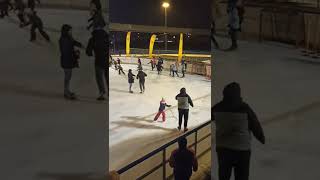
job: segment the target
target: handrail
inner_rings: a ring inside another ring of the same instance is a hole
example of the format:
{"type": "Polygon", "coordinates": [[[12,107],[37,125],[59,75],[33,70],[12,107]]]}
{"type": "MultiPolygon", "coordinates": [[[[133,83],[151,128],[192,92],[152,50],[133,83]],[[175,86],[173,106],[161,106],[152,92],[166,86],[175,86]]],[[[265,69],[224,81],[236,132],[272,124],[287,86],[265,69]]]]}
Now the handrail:
{"type": "MultiPolygon", "coordinates": [[[[141,163],[162,151],[164,154],[162,163],[156,166],[151,170],[140,177],[137,179],[142,179],[161,167],[166,165],[166,164],[168,161],[165,156],[166,149],[170,146],[178,142],[178,139],[182,137],[187,137],[194,133],[196,138],[194,143],[189,146],[197,146],[197,142],[198,143],[209,137],[211,134],[211,133],[202,138],[198,141],[197,140],[197,132],[201,129],[211,124],[211,120],[210,120],[205,123],[189,131],[173,140],[160,147],[144,156],[133,162],[122,168],[117,171],[117,173],[121,175],[122,174],[141,163]]],[[[165,168],[164,166],[163,174],[165,177],[166,170],[165,172],[165,168]]]]}

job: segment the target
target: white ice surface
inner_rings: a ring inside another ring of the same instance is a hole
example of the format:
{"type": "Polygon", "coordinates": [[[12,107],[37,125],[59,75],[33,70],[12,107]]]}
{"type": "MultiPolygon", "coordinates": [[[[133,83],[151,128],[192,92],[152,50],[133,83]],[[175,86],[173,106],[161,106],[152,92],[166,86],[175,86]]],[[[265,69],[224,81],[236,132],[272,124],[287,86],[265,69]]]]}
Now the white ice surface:
{"type": "MultiPolygon", "coordinates": [[[[130,64],[122,64],[126,75],[119,75],[117,71],[113,68],[110,69],[110,90],[109,113],[110,121],[109,126],[110,165],[110,169],[117,169],[146,154],[167,142],[171,139],[177,136],[177,134],[171,134],[177,132],[178,118],[177,102],[174,97],[179,93],[181,87],[185,87],[188,93],[193,100],[194,104],[194,108],[190,107],[188,128],[191,129],[200,125],[210,119],[211,93],[211,82],[207,80],[202,76],[186,74],[186,78],[170,77],[168,71],[165,71],[159,76],[156,71],[151,71],[151,67],[144,65],[144,70],[147,74],[145,85],[146,90],[144,94],[140,94],[139,84],[136,78],[133,87],[134,94],[129,94],[127,75],[128,69],[132,69],[134,74],[137,74],[137,65],[130,64]],[[159,117],[158,122],[154,122],[153,119],[158,110],[160,101],[163,96],[167,103],[174,106],[166,109],[167,119],[163,124],[161,116],[159,117]]],[[[133,62],[138,62],[134,58],[133,62]]]]}

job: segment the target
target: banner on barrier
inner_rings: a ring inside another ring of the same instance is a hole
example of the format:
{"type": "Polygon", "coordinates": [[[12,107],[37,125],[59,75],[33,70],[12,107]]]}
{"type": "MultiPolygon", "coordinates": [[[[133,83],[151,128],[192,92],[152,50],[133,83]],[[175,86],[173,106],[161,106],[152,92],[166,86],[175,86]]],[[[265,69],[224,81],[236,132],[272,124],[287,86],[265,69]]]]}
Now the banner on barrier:
{"type": "Polygon", "coordinates": [[[153,54],[153,50],[155,41],[156,39],[156,35],[152,35],[150,39],[149,52],[149,57],[152,58],[153,54]]]}
{"type": "Polygon", "coordinates": [[[126,56],[130,56],[130,42],[131,32],[128,32],[126,38],[126,56]]]}

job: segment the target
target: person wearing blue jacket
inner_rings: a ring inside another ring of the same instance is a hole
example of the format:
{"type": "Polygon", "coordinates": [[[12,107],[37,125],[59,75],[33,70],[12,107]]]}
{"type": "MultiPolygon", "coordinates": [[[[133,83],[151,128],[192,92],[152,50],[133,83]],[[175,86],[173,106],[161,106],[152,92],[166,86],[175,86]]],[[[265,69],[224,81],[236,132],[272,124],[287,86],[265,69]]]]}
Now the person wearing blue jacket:
{"type": "Polygon", "coordinates": [[[159,110],[154,119],[155,122],[159,117],[161,115],[162,115],[162,119],[164,123],[166,119],[165,108],[167,107],[171,107],[171,105],[169,105],[166,103],[164,98],[162,98],[162,100],[160,102],[159,110]]]}

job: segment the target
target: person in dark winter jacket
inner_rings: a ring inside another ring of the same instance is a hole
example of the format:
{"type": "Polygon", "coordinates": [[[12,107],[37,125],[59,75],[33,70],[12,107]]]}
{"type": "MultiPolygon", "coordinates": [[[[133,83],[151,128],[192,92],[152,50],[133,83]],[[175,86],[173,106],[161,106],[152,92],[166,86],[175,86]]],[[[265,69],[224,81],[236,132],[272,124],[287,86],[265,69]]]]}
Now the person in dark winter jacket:
{"type": "Polygon", "coordinates": [[[95,69],[96,79],[100,94],[97,100],[105,100],[104,96],[106,92],[104,81],[104,79],[106,83],[108,88],[109,88],[109,70],[107,60],[109,56],[109,36],[106,31],[102,29],[97,29],[99,30],[94,30],[92,33],[92,37],[90,38],[86,49],[86,53],[88,56],[92,56],[94,52],[95,60],[95,69]]]}
{"type": "Polygon", "coordinates": [[[164,123],[166,119],[165,108],[167,107],[171,107],[171,105],[169,105],[166,103],[164,98],[162,98],[161,102],[160,100],[160,105],[159,110],[154,119],[154,121],[157,121],[160,115],[162,115],[162,119],[164,123]]]}
{"type": "Polygon", "coordinates": [[[157,66],[156,64],[158,73],[159,75],[163,69],[162,63],[158,61],[157,66]]]}
{"type": "Polygon", "coordinates": [[[92,16],[88,21],[90,23],[88,27],[87,28],[89,31],[92,27],[94,29],[92,30],[99,29],[103,29],[106,25],[106,23],[103,16],[101,11],[95,10],[94,9],[92,16]]]}
{"type": "Polygon", "coordinates": [[[242,180],[248,180],[249,178],[250,157],[251,151],[251,133],[263,144],[265,144],[265,137],[261,126],[256,115],[249,105],[242,101],[240,85],[234,82],[226,86],[223,91],[223,100],[215,105],[212,109],[212,119],[216,124],[216,150],[218,155],[219,173],[219,180],[229,180],[233,169],[234,171],[235,179],[242,180]]]}
{"type": "Polygon", "coordinates": [[[26,6],[22,0],[15,0],[15,11],[18,11],[17,15],[20,22],[20,27],[23,27],[25,24],[26,23],[24,15],[25,15],[25,10],[26,6]]]}
{"type": "Polygon", "coordinates": [[[185,132],[188,131],[188,127],[187,129],[188,124],[189,108],[189,103],[192,107],[194,106],[191,97],[186,93],[186,89],[181,87],[180,92],[176,97],[177,102],[178,100],[178,104],[179,120],[179,124],[178,128],[179,132],[181,130],[182,120],[184,117],[184,130],[185,132]]]}
{"type": "Polygon", "coordinates": [[[91,0],[90,2],[90,6],[92,10],[96,10],[101,11],[102,6],[100,0],[91,0]]]}
{"type": "Polygon", "coordinates": [[[125,72],[124,72],[122,67],[119,63],[118,68],[119,75],[121,75],[121,72],[124,76],[125,74],[125,72]]]}
{"type": "Polygon", "coordinates": [[[72,76],[72,69],[78,67],[77,58],[75,55],[75,47],[82,47],[81,43],[73,39],[72,34],[72,28],[70,25],[64,24],[61,29],[61,36],[59,40],[60,56],[60,64],[64,71],[65,76],[64,77],[64,97],[68,99],[74,99],[76,98],[75,93],[71,92],[70,89],[70,83],[72,76]]]}
{"type": "Polygon", "coordinates": [[[27,14],[29,18],[29,22],[28,22],[23,26],[27,26],[31,24],[31,28],[30,33],[31,34],[30,41],[35,41],[36,39],[36,29],[38,29],[38,30],[43,37],[49,42],[50,42],[50,38],[48,34],[43,30],[43,24],[41,18],[37,15],[36,11],[32,11],[27,14]]]}
{"type": "Polygon", "coordinates": [[[181,137],[180,139],[179,137],[178,144],[179,148],[175,150],[172,152],[169,160],[169,164],[174,170],[174,179],[177,180],[189,180],[192,174],[192,171],[196,172],[198,169],[198,161],[195,152],[187,147],[187,140],[185,137],[181,137]]]}
{"type": "Polygon", "coordinates": [[[138,58],[138,65],[142,66],[142,63],[140,58],[138,58]]]}
{"type": "Polygon", "coordinates": [[[139,84],[141,92],[139,93],[143,93],[145,90],[145,77],[148,75],[146,73],[141,70],[142,71],[139,71],[137,75],[137,79],[139,79],[139,84]]]}
{"type": "Polygon", "coordinates": [[[129,69],[128,76],[129,90],[130,93],[133,93],[132,88],[132,84],[134,83],[134,79],[135,75],[133,74],[131,69],[129,69]]]}
{"type": "Polygon", "coordinates": [[[8,10],[9,12],[9,6],[11,10],[12,8],[13,10],[13,7],[10,1],[11,0],[4,0],[0,2],[0,18],[3,18],[5,16],[9,16],[8,10]]]}
{"type": "Polygon", "coordinates": [[[220,48],[218,43],[216,39],[215,38],[215,34],[216,32],[215,27],[215,23],[216,22],[212,21],[211,26],[211,39],[216,49],[219,49],[220,48]]]}
{"type": "Polygon", "coordinates": [[[117,62],[119,66],[121,63],[121,62],[120,58],[117,58],[117,62]]]}
{"type": "Polygon", "coordinates": [[[187,64],[184,62],[184,64],[183,62],[181,66],[182,78],[186,77],[185,76],[186,68],[187,64]]]}
{"type": "Polygon", "coordinates": [[[27,2],[28,6],[28,8],[29,8],[33,11],[34,11],[36,3],[36,1],[39,5],[40,4],[40,0],[28,0],[28,4],[27,2]]]}

